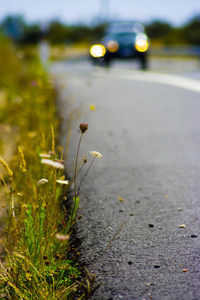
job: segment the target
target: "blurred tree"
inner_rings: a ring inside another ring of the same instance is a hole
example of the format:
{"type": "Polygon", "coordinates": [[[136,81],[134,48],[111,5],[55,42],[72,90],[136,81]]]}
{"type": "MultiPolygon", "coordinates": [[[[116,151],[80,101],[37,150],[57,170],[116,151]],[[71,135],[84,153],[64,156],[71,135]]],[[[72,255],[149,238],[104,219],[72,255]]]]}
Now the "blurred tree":
{"type": "Polygon", "coordinates": [[[52,43],[56,44],[65,42],[68,38],[70,34],[70,30],[63,24],[57,21],[54,21],[50,23],[49,28],[47,32],[47,39],[48,39],[50,43],[52,43]]]}
{"type": "Polygon", "coordinates": [[[200,15],[191,19],[182,29],[183,34],[185,39],[187,43],[196,45],[200,45],[200,15]]]}
{"type": "Polygon", "coordinates": [[[84,25],[65,25],[57,21],[55,21],[50,24],[47,34],[47,39],[48,39],[50,43],[63,43],[68,42],[66,43],[86,42],[90,42],[94,40],[99,40],[102,36],[105,28],[105,24],[98,24],[93,27],[91,27],[84,25]]]}
{"type": "Polygon", "coordinates": [[[162,38],[166,36],[171,33],[172,29],[172,26],[168,23],[157,20],[155,20],[149,24],[146,25],[146,30],[150,38],[162,38]]]}
{"type": "MultiPolygon", "coordinates": [[[[99,20],[93,23],[89,26],[81,24],[73,25],[67,25],[57,21],[53,21],[49,24],[45,24],[42,29],[42,24],[26,24],[22,16],[7,16],[0,24],[0,31],[5,35],[17,42],[20,42],[26,44],[37,44],[44,36],[47,41],[55,44],[85,42],[89,43],[94,42],[98,42],[103,36],[107,24],[105,20],[99,20]]],[[[152,44],[163,44],[167,45],[174,44],[187,44],[200,45],[200,14],[199,16],[194,17],[183,26],[177,28],[166,22],[159,20],[154,20],[145,26],[152,44]]]]}
{"type": "Polygon", "coordinates": [[[2,33],[10,38],[15,41],[17,41],[21,39],[24,33],[25,24],[24,20],[22,16],[7,16],[1,23],[0,28],[2,33]]]}
{"type": "Polygon", "coordinates": [[[23,37],[20,40],[21,43],[28,44],[36,44],[40,41],[42,34],[40,26],[37,24],[34,24],[30,25],[26,25],[24,31],[23,37]]]}

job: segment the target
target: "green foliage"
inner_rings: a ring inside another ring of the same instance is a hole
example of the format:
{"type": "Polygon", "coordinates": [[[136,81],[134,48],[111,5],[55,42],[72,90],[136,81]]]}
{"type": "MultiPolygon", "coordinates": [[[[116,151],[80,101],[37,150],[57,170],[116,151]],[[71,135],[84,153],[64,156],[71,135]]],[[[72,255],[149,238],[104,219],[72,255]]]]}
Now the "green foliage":
{"type": "Polygon", "coordinates": [[[182,31],[185,37],[185,38],[189,44],[198,45],[200,45],[200,16],[196,16],[188,23],[183,27],[182,31]]]}
{"type": "Polygon", "coordinates": [[[5,169],[5,174],[1,178],[1,190],[4,186],[4,202],[8,211],[6,229],[7,235],[3,242],[7,251],[6,261],[0,265],[0,296],[10,299],[70,299],[78,288],[76,281],[80,274],[76,264],[69,256],[69,250],[71,227],[76,217],[77,201],[72,215],[68,217],[63,203],[69,185],[62,183],[65,177],[62,164],[58,162],[63,159],[63,150],[59,147],[55,148],[56,140],[54,134],[58,128],[57,114],[55,107],[55,92],[49,78],[41,66],[38,59],[26,62],[16,54],[15,49],[4,39],[0,45],[0,55],[2,55],[0,73],[0,89],[4,91],[5,100],[0,112],[0,123],[10,128],[14,133],[12,137],[15,145],[12,159],[8,165],[1,157],[0,163],[5,169]],[[50,162],[54,163],[55,167],[42,162],[42,154],[48,155],[50,162]]]}
{"type": "Polygon", "coordinates": [[[158,42],[158,40],[164,44],[168,45],[179,44],[179,45],[184,44],[199,45],[200,43],[200,17],[196,16],[190,20],[184,25],[180,27],[174,27],[170,24],[162,21],[160,20],[155,20],[150,23],[146,25],[146,29],[149,36],[152,41],[157,40],[158,42]]]}
{"type": "Polygon", "coordinates": [[[164,38],[171,33],[172,29],[172,26],[168,23],[157,20],[154,21],[148,25],[146,25],[146,29],[148,34],[150,38],[159,38],[163,39],[164,38]]]}
{"type": "Polygon", "coordinates": [[[63,24],[59,22],[52,22],[49,27],[48,31],[47,32],[47,39],[50,43],[55,44],[64,43],[62,42],[70,43],[89,42],[100,39],[102,36],[106,26],[105,24],[99,24],[93,27],[88,26],[84,25],[80,25],[68,26],[63,24]]]}
{"type": "Polygon", "coordinates": [[[48,39],[50,43],[54,43],[57,44],[62,43],[68,40],[69,39],[70,31],[65,25],[61,24],[61,23],[56,21],[51,23],[47,34],[47,39],[48,39]]]}
{"type": "MultiPolygon", "coordinates": [[[[34,24],[27,24],[22,17],[17,15],[15,16],[7,16],[0,24],[0,32],[9,37],[15,42],[26,45],[35,44],[39,43],[44,36],[51,44],[61,44],[65,43],[69,44],[76,43],[89,43],[99,41],[102,37],[106,27],[106,22],[95,23],[89,26],[83,24],[69,25],[56,21],[52,21],[46,29],[42,29],[40,25],[36,23],[34,24]]],[[[198,15],[189,20],[184,26],[176,27],[162,20],[153,20],[145,26],[150,39],[158,41],[163,44],[185,44],[200,45],[199,35],[200,37],[200,24],[199,17],[198,15]]]]}
{"type": "Polygon", "coordinates": [[[20,38],[20,43],[23,44],[35,44],[39,43],[43,35],[42,36],[42,31],[39,25],[40,24],[30,24],[32,25],[27,25],[25,26],[23,35],[21,39],[20,38]]]}

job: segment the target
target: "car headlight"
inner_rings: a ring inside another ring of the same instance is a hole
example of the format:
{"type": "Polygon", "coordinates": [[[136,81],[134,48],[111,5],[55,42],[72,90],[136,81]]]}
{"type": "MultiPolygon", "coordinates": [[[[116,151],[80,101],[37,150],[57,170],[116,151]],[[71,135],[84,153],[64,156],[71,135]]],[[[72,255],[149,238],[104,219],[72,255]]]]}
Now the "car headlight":
{"type": "Polygon", "coordinates": [[[112,40],[107,43],[107,48],[110,52],[114,53],[115,52],[119,49],[119,45],[116,41],[112,41],[112,40]]]}
{"type": "Polygon", "coordinates": [[[139,33],[136,37],[135,46],[136,50],[140,52],[144,52],[148,50],[149,46],[148,39],[146,35],[147,34],[141,33],[139,33]]]}
{"type": "Polygon", "coordinates": [[[100,45],[95,45],[91,46],[90,50],[90,54],[94,57],[96,58],[101,57],[103,57],[104,56],[106,52],[106,48],[102,45],[98,44],[100,45]]]}

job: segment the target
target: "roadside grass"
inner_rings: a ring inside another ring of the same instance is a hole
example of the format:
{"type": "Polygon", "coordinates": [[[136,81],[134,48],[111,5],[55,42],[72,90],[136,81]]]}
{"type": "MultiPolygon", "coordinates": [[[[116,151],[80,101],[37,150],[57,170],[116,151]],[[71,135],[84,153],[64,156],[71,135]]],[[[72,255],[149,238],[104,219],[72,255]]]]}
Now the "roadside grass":
{"type": "MultiPolygon", "coordinates": [[[[57,146],[57,134],[59,126],[58,117],[55,104],[56,93],[49,77],[41,66],[37,56],[27,59],[25,55],[15,50],[12,44],[3,38],[0,38],[0,103],[1,107],[0,114],[1,138],[0,145],[0,210],[2,222],[0,226],[1,234],[0,290],[0,299],[74,299],[78,297],[82,299],[87,299],[93,291],[91,287],[94,282],[94,277],[88,274],[85,282],[79,282],[81,273],[75,259],[80,255],[76,250],[72,253],[70,245],[71,241],[72,227],[78,219],[77,215],[80,187],[76,183],[79,170],[78,155],[82,137],[88,126],[87,124],[80,124],[80,139],[76,158],[73,182],[74,186],[74,194],[72,207],[71,211],[66,211],[66,196],[71,184],[66,177],[64,166],[64,157],[63,148],[57,146]],[[7,134],[12,138],[4,139],[7,134]]],[[[92,152],[93,158],[82,179],[82,183],[96,157],[100,157],[97,152],[92,152]]],[[[85,165],[83,160],[81,168],[85,165]]]]}
{"type": "Polygon", "coordinates": [[[80,59],[84,57],[89,57],[89,52],[90,44],[86,42],[85,43],[81,43],[71,44],[68,45],[64,44],[50,45],[50,53],[49,53],[51,60],[55,61],[58,60],[74,59],[75,60],[80,59]]]}

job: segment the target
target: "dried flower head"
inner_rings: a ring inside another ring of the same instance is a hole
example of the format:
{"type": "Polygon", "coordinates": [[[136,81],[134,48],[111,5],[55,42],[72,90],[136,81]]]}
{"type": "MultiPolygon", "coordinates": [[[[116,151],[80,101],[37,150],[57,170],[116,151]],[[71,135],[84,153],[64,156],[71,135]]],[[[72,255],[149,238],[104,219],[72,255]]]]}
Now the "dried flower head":
{"type": "Polygon", "coordinates": [[[81,133],[83,134],[87,131],[89,127],[88,123],[81,123],[79,127],[81,133]]]}
{"type": "Polygon", "coordinates": [[[95,157],[102,158],[102,154],[100,152],[94,151],[92,151],[89,153],[95,157]]]}
{"type": "Polygon", "coordinates": [[[69,181],[67,180],[56,180],[57,183],[62,184],[68,185],[69,183],[69,181]]]}
{"type": "Polygon", "coordinates": [[[46,179],[41,179],[36,183],[39,185],[47,183],[49,181],[46,179]]]}
{"type": "Polygon", "coordinates": [[[50,154],[40,153],[39,156],[43,158],[50,158],[52,156],[50,154]]]}
{"type": "Polygon", "coordinates": [[[53,167],[59,169],[64,169],[64,165],[58,162],[47,159],[42,159],[41,162],[42,163],[53,167]]]}
{"type": "Polygon", "coordinates": [[[68,235],[62,235],[57,233],[55,236],[58,240],[63,241],[69,240],[70,236],[68,235]]]}

